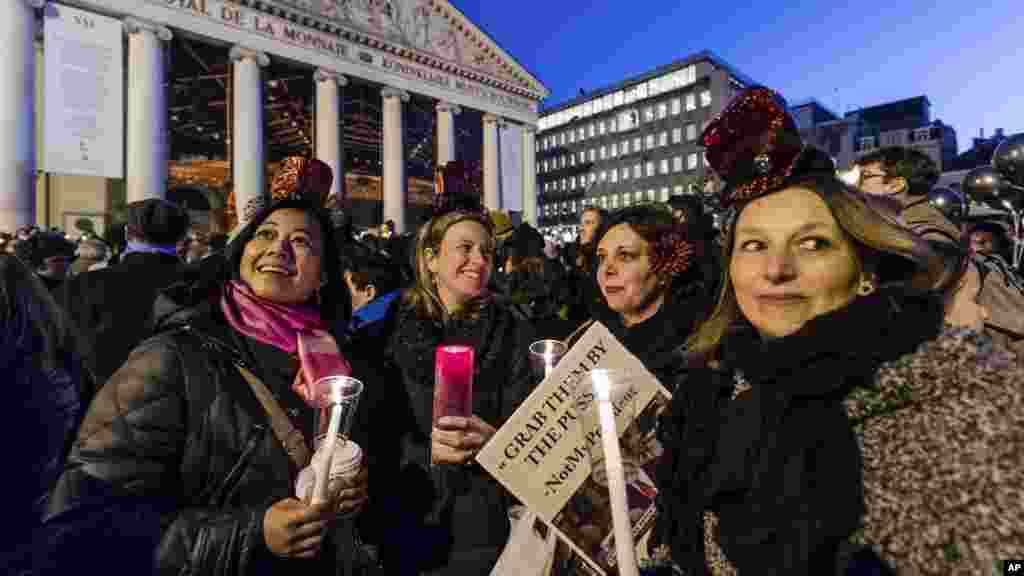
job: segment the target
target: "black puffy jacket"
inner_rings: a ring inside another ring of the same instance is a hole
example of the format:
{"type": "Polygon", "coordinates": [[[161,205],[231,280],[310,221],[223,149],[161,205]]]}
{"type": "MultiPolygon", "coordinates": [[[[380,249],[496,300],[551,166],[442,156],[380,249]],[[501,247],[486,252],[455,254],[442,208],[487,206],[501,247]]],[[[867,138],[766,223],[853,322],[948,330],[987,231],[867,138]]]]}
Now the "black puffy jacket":
{"type": "MultiPolygon", "coordinates": [[[[265,382],[301,430],[313,413],[263,359],[273,354],[232,330],[221,317],[214,293],[196,306],[177,309],[158,335],[140,344],[100,391],[89,410],[65,470],[51,498],[47,524],[52,542],[49,564],[39,571],[63,574],[74,568],[105,568],[119,573],[194,574],[222,576],[285,573],[290,570],[308,574],[358,574],[354,540],[362,530],[349,521],[337,521],[317,560],[287,560],[274,557],[265,546],[262,523],[265,512],[273,503],[293,496],[296,469],[269,426],[269,418],[235,365],[242,362],[265,382]]],[[[387,418],[375,413],[383,398],[398,398],[353,361],[353,375],[367,383],[351,434],[367,454],[371,487],[371,504],[358,521],[369,525],[374,502],[397,464],[397,440],[390,444],[368,429],[372,421],[385,422],[387,418]]]]}

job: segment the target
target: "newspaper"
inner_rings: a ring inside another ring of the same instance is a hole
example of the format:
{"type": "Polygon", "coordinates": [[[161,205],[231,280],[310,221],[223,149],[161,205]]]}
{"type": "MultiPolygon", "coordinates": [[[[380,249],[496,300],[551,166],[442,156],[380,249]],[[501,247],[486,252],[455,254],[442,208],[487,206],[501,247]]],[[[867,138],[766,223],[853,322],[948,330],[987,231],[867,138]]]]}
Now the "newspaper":
{"type": "Polygon", "coordinates": [[[670,392],[603,325],[595,322],[582,336],[477,456],[478,462],[530,510],[551,527],[567,549],[561,556],[574,555],[575,559],[561,558],[579,566],[585,572],[603,576],[615,573],[615,557],[608,489],[605,479],[601,435],[592,399],[580,383],[589,371],[597,369],[617,370],[625,376],[623,385],[616,390],[612,398],[622,449],[634,539],[638,545],[638,560],[649,558],[645,540],[656,519],[655,498],[658,492],[654,482],[656,464],[664,452],[655,435],[658,414],[669,406],[670,392]]]}

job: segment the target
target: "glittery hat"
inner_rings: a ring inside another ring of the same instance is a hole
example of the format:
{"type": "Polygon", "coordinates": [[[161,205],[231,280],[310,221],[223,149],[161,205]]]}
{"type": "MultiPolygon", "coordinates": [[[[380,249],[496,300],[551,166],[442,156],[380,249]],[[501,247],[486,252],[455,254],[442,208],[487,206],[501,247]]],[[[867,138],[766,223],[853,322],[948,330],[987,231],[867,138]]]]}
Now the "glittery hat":
{"type": "Polygon", "coordinates": [[[331,168],[325,163],[320,160],[297,156],[284,158],[271,183],[270,190],[270,206],[286,199],[300,199],[313,204],[322,208],[328,196],[333,182],[333,174],[331,168]]]}
{"type": "Polygon", "coordinates": [[[758,86],[743,91],[707,126],[702,136],[707,163],[726,184],[722,192],[721,203],[726,206],[757,197],[781,188],[794,171],[804,151],[804,147],[794,120],[787,110],[786,102],[780,95],[766,88],[758,86]]]}

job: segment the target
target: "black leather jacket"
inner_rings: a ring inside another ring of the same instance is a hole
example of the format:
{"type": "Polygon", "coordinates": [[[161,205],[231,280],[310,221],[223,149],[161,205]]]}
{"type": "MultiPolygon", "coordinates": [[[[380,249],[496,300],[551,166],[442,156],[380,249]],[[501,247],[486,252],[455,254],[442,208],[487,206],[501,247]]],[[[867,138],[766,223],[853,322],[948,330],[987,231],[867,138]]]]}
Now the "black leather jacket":
{"type": "MultiPolygon", "coordinates": [[[[310,574],[349,574],[359,572],[354,563],[356,529],[351,521],[336,521],[330,539],[316,560],[287,560],[274,557],[266,547],[263,534],[263,515],[273,503],[293,496],[296,469],[270,428],[268,416],[235,366],[241,362],[263,379],[293,418],[304,407],[287,385],[281,386],[219,314],[214,300],[194,308],[177,310],[165,325],[167,330],[139,345],[98,394],[86,417],[63,474],[51,498],[47,522],[53,540],[51,572],[65,572],[66,562],[76,559],[74,566],[115,566],[118,573],[241,575],[278,573],[291,569],[310,574]]],[[[397,463],[397,451],[372,442],[368,427],[376,403],[368,385],[352,434],[368,456],[372,483],[392,474],[384,462],[389,459],[397,463]]]]}

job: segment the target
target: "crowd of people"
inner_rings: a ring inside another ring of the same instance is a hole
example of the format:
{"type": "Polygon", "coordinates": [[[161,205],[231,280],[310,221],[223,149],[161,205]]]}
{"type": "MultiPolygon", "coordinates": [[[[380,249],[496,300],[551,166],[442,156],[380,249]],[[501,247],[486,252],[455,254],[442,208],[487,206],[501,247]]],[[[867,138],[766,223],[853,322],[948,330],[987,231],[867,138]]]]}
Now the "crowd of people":
{"type": "MultiPolygon", "coordinates": [[[[528,346],[537,339],[566,339],[588,321],[602,322],[672,393],[671,407],[658,419],[658,436],[666,449],[658,473],[658,519],[650,549],[665,574],[989,574],[1024,551],[1024,286],[1009,260],[1010,241],[1000,224],[953,221],[924,199],[939,177],[932,160],[913,149],[888,148],[859,159],[856,183],[844,181],[827,155],[803,143],[780,95],[758,86],[739,95],[703,132],[708,162],[723,183],[717,194],[723,225],[717,228],[699,195],[607,211],[591,206],[582,211],[577,239],[562,245],[504,213],[458,203],[404,235],[389,226],[360,231],[326,198],[334,174],[319,160],[289,158],[274,178],[267,197],[229,237],[191,238],[189,213],[163,199],[132,203],[120,246],[90,235],[73,242],[59,231],[26,229],[0,239],[1,359],[23,417],[3,420],[15,451],[15,540],[0,563],[16,574],[65,574],[85,568],[128,574],[254,575],[278,573],[440,575],[489,574],[509,537],[512,496],[473,459],[540,381],[528,365],[528,346]],[[312,386],[325,368],[365,383],[350,435],[363,451],[360,473],[332,487],[326,503],[296,496],[296,480],[320,451],[312,386]],[[472,416],[433,419],[435,349],[453,343],[474,348],[472,416]]],[[[583,568],[571,562],[553,566],[552,574],[571,574],[583,568]]]]}

